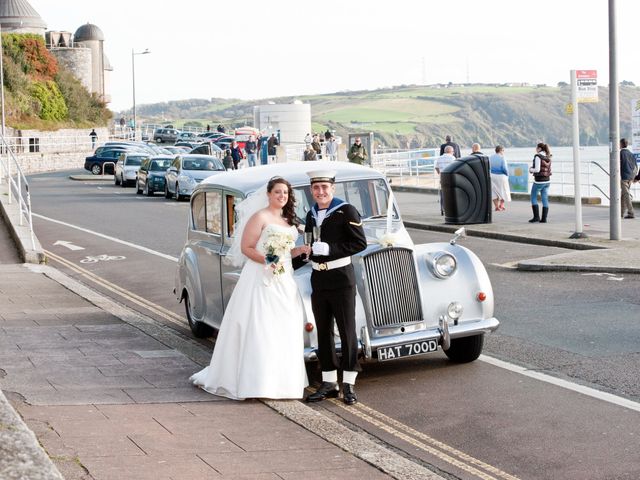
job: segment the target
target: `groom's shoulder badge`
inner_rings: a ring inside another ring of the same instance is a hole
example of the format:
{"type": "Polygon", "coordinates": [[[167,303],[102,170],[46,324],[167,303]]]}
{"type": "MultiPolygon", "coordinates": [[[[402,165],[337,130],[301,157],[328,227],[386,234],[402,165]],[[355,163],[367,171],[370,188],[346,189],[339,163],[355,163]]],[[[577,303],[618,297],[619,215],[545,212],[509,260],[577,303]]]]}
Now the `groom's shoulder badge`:
{"type": "Polygon", "coordinates": [[[356,222],[351,222],[350,220],[349,224],[355,226],[362,226],[363,224],[363,222],[362,221],[358,223],[356,222]]]}

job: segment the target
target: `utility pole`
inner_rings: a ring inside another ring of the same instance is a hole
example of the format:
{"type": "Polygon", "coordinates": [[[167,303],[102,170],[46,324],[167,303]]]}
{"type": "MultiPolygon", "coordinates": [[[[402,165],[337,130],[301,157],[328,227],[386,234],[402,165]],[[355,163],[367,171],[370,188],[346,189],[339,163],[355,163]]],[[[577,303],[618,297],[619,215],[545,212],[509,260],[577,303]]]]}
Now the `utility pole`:
{"type": "Polygon", "coordinates": [[[609,24],[609,113],[610,119],[609,123],[610,157],[610,240],[620,240],[621,236],[621,200],[619,146],[620,135],[619,126],[619,97],[617,63],[617,38],[616,23],[617,25],[615,0],[609,0],[608,4],[609,24]]]}

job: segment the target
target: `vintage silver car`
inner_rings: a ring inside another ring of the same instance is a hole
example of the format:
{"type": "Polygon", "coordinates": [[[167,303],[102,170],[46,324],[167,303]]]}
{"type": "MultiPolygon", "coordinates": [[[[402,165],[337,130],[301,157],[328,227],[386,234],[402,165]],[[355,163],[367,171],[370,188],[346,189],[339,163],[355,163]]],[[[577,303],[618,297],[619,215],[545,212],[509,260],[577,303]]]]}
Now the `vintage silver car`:
{"type": "MultiPolygon", "coordinates": [[[[484,335],[496,329],[500,322],[493,316],[494,302],[492,287],[485,268],[476,255],[456,242],[461,231],[449,242],[414,245],[403,224],[395,200],[389,206],[390,188],[385,176],[371,168],[340,162],[291,162],[226,172],[207,178],[195,187],[191,199],[187,238],[179,260],[175,278],[175,293],[178,301],[184,302],[187,320],[194,335],[198,337],[210,336],[220,326],[225,309],[241,271],[223,261],[234,235],[235,205],[276,175],[285,177],[293,186],[297,201],[297,215],[303,222],[313,203],[307,171],[329,169],[336,170],[336,196],[354,205],[362,216],[369,247],[352,258],[357,280],[356,319],[362,357],[366,360],[383,361],[434,352],[440,347],[452,361],[467,362],[477,359],[483,348],[484,335]]],[[[317,336],[311,307],[310,266],[303,266],[294,273],[304,308],[305,318],[301,319],[300,329],[304,331],[305,360],[316,359],[317,336]]],[[[336,331],[336,343],[339,351],[339,338],[336,331]]]]}

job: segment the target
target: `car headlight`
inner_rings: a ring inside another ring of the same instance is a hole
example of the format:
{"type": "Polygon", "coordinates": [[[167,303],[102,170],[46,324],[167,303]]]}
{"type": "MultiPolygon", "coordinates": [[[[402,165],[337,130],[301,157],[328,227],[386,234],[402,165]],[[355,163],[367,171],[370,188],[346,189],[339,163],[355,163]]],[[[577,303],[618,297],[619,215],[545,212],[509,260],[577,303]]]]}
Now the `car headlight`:
{"type": "Polygon", "coordinates": [[[447,308],[447,313],[448,317],[449,317],[454,320],[454,321],[459,319],[462,315],[463,309],[462,305],[458,302],[453,301],[449,304],[447,308]]]}
{"type": "Polygon", "coordinates": [[[457,270],[457,262],[454,256],[446,252],[439,252],[432,255],[431,256],[428,262],[431,270],[436,277],[444,279],[452,275],[457,270]]]}

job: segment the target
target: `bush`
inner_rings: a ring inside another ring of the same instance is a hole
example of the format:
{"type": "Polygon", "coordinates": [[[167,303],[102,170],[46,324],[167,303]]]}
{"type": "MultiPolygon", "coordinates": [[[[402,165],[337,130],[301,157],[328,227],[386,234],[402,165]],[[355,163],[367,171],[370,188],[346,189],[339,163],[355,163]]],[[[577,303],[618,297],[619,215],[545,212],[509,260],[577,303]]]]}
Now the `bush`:
{"type": "Polygon", "coordinates": [[[67,118],[68,114],[68,109],[64,99],[57,85],[54,81],[48,81],[44,82],[36,81],[31,85],[31,94],[35,100],[39,102],[40,107],[38,116],[44,120],[63,120],[67,118]]]}

